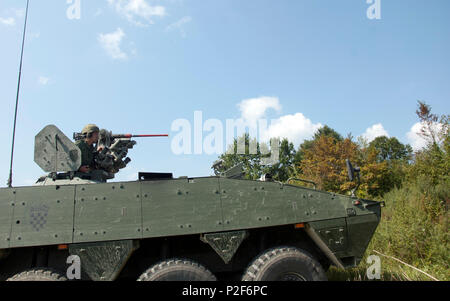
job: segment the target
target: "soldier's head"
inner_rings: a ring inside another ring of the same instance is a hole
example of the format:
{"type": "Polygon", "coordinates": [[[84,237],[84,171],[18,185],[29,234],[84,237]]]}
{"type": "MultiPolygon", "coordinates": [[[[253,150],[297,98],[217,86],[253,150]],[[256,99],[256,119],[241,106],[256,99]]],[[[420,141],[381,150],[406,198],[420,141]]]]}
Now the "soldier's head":
{"type": "Polygon", "coordinates": [[[98,142],[99,132],[99,128],[94,124],[88,124],[83,128],[81,133],[85,135],[85,141],[90,145],[91,145],[98,142]]]}

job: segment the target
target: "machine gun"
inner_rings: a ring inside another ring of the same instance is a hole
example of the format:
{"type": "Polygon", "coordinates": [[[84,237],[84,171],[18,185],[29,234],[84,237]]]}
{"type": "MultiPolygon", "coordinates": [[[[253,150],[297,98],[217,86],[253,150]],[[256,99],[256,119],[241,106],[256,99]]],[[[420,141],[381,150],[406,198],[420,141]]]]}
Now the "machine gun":
{"type": "MultiPolygon", "coordinates": [[[[143,135],[123,134],[112,134],[110,131],[109,133],[110,137],[114,139],[115,138],[133,138],[152,137],[168,137],[168,134],[147,134],[143,135]]],[[[86,134],[79,133],[75,132],[74,134],[73,132],[73,139],[76,141],[81,140],[86,138],[86,134]]]]}
{"type": "MultiPolygon", "coordinates": [[[[37,164],[54,179],[66,175],[70,178],[77,174],[81,164],[81,150],[54,125],[48,125],[37,134],[35,138],[35,152],[34,157],[37,164]],[[59,175],[58,172],[65,172],[59,175]]],[[[121,169],[127,166],[131,159],[127,157],[128,151],[137,143],[130,138],[139,137],[168,137],[168,134],[154,135],[111,134],[112,132],[102,129],[99,133],[99,138],[94,155],[94,161],[95,165],[91,177],[103,181],[114,178],[114,175],[121,169]]],[[[73,137],[76,141],[86,138],[84,134],[78,133],[74,133],[73,137]]]]}
{"type": "MultiPolygon", "coordinates": [[[[105,171],[109,174],[109,178],[113,178],[116,173],[121,169],[126,167],[131,160],[127,155],[129,149],[132,149],[136,142],[130,138],[147,137],[168,137],[168,134],[148,134],[144,135],[122,134],[114,134],[110,131],[103,129],[99,133],[99,139],[97,145],[97,150],[94,155],[95,168],[105,171]]],[[[73,137],[75,141],[86,138],[85,134],[79,133],[74,133],[73,137]]]]}

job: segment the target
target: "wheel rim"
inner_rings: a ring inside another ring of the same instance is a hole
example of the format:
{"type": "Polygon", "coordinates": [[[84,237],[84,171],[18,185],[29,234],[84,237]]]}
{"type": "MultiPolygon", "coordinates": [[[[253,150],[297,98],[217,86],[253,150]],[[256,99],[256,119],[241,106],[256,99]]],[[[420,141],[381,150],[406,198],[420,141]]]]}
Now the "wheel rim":
{"type": "Polygon", "coordinates": [[[287,272],[289,273],[285,273],[278,279],[276,280],[283,281],[307,281],[305,277],[298,273],[294,272],[287,272]]]}

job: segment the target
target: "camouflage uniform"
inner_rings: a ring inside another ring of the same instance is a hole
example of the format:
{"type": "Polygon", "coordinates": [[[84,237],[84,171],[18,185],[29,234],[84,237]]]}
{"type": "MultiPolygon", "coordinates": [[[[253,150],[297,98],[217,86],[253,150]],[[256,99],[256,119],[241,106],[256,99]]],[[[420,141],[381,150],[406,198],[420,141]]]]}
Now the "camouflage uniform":
{"type": "Polygon", "coordinates": [[[81,151],[81,166],[88,166],[92,168],[94,165],[94,153],[95,149],[93,145],[89,145],[84,141],[86,140],[79,140],[74,143],[76,144],[81,151]]]}
{"type": "MultiPolygon", "coordinates": [[[[95,147],[92,145],[90,145],[83,139],[75,142],[75,143],[81,151],[81,166],[88,166],[92,168],[94,167],[94,155],[95,147]]],[[[88,138],[88,135],[95,132],[99,132],[99,128],[94,124],[87,124],[83,129],[81,133],[86,135],[88,138]]]]}

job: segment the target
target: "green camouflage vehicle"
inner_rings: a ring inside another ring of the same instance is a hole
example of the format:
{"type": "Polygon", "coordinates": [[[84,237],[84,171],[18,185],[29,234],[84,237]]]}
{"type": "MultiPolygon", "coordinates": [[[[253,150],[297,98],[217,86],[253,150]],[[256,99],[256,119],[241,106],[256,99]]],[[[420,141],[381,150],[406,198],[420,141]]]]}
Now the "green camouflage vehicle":
{"type": "MultiPolygon", "coordinates": [[[[183,177],[175,178],[169,173],[139,173],[137,181],[121,182],[105,182],[128,163],[127,151],[136,143],[127,136],[116,136],[102,129],[99,142],[104,148],[95,161],[102,168],[88,175],[77,172],[80,165],[80,150],[55,125],[46,126],[35,138],[35,161],[48,175],[39,179],[33,187],[0,188],[0,279],[5,280],[55,280],[80,279],[101,280],[134,279],[145,281],[154,280],[207,280],[240,279],[248,281],[269,280],[327,280],[325,272],[331,264],[345,269],[358,265],[380,220],[381,203],[292,185],[271,180],[269,176],[259,181],[244,180],[239,166],[213,176],[193,178],[183,177]]],[[[349,174],[353,178],[355,170],[348,161],[349,174]]]]}

